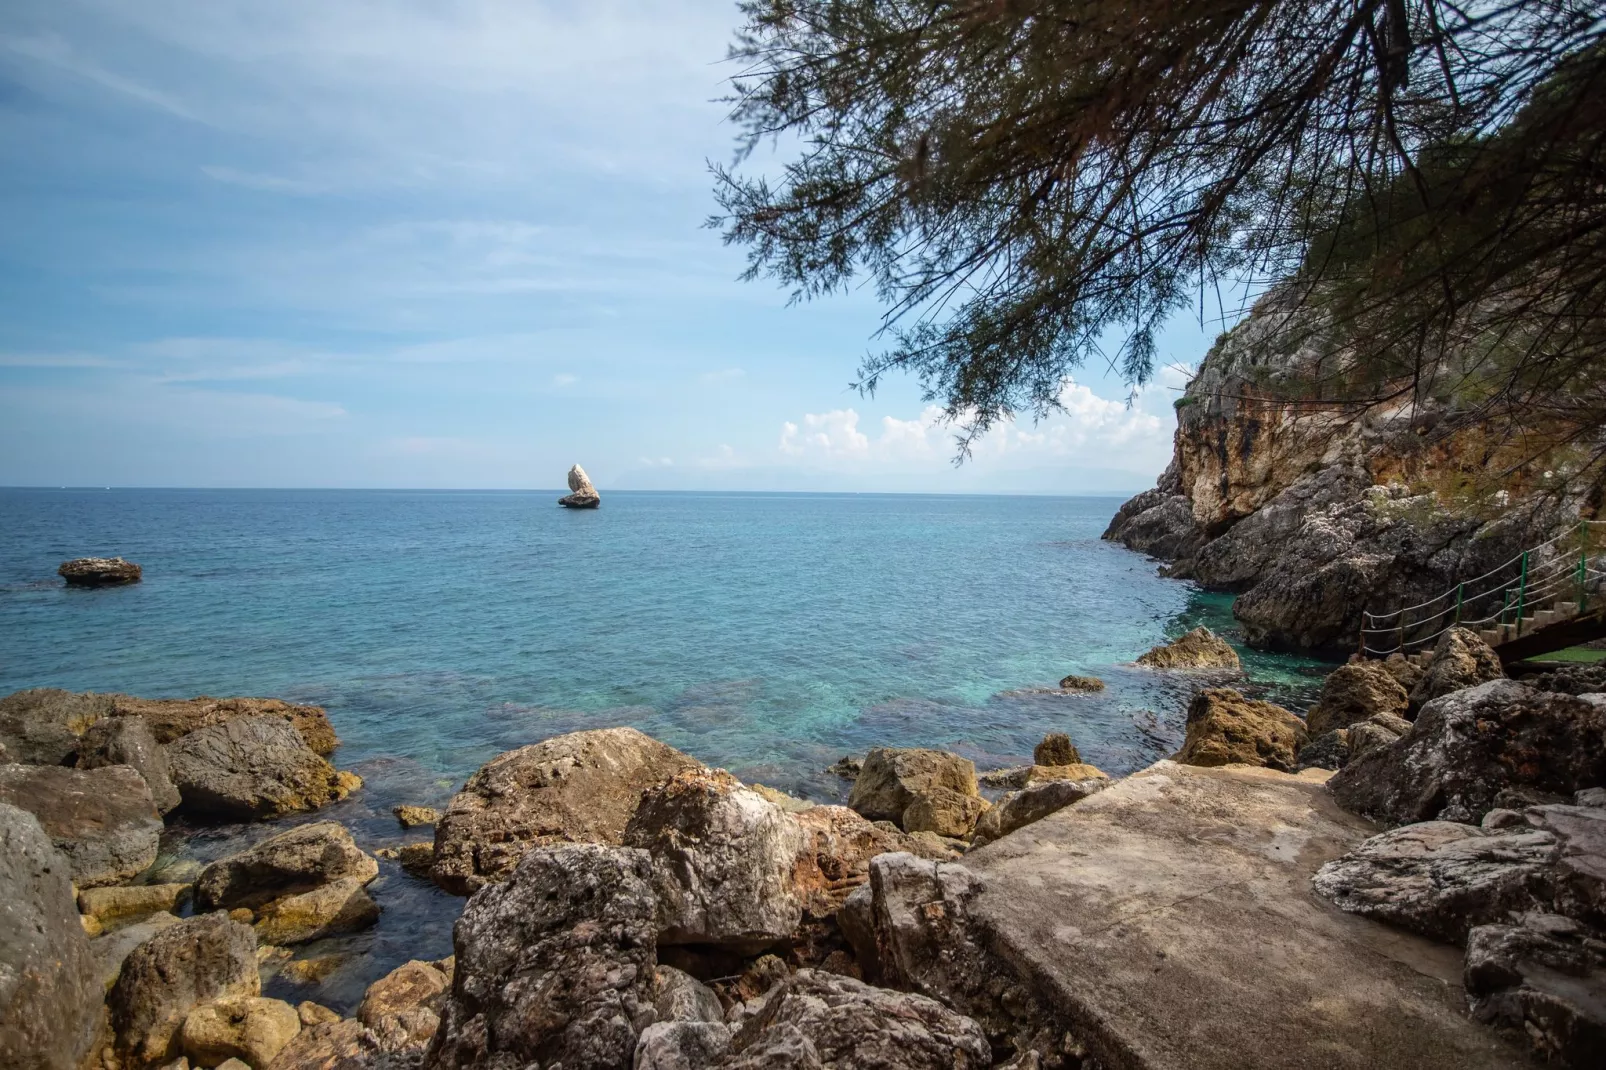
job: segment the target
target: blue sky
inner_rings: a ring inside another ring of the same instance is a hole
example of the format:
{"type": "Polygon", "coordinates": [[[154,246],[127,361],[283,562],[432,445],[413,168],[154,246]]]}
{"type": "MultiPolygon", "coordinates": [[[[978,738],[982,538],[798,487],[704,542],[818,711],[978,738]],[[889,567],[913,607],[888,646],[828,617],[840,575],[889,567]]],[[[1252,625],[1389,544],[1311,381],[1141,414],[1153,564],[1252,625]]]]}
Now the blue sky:
{"type": "Polygon", "coordinates": [[[935,424],[913,380],[892,381],[872,400],[847,388],[880,320],[872,294],[859,292],[792,308],[773,284],[736,282],[743,256],[701,225],[714,208],[706,160],[728,158],[734,143],[718,98],[732,69],[722,61],[738,17],[730,0],[464,0],[9,0],[0,11],[0,464],[0,485],[554,487],[577,460],[606,488],[1072,492],[1134,490],[1149,484],[1168,459],[1174,394],[1219,328],[1178,317],[1161,350],[1176,366],[1128,407],[1126,387],[1095,369],[1066,387],[1067,415],[997,431],[956,471],[949,430],[935,424]]]}

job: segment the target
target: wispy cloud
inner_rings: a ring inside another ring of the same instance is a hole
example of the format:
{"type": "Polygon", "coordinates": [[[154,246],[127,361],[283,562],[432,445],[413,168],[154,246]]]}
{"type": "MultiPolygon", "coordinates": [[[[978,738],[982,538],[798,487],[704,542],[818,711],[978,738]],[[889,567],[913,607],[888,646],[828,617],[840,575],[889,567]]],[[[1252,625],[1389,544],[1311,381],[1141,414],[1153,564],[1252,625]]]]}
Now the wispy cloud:
{"type": "Polygon", "coordinates": [[[265,192],[298,195],[309,195],[326,192],[328,187],[321,184],[269,174],[244,171],[222,166],[204,165],[200,169],[203,174],[216,181],[227,184],[265,192]]]}
{"type": "Polygon", "coordinates": [[[68,369],[79,368],[114,368],[120,366],[118,362],[102,356],[88,353],[0,353],[0,367],[68,369]]]}
{"type": "Polygon", "coordinates": [[[35,36],[0,35],[0,42],[7,50],[32,60],[58,68],[106,88],[119,95],[190,121],[205,122],[203,118],[177,97],[105,68],[94,60],[79,53],[65,38],[55,33],[44,33],[35,36]]]}

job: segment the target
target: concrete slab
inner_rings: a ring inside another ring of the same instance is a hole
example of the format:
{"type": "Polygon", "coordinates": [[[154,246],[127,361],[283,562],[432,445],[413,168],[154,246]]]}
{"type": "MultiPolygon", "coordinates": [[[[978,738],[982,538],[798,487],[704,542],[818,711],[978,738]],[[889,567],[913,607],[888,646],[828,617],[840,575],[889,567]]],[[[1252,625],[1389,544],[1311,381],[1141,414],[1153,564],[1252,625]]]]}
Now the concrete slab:
{"type": "Polygon", "coordinates": [[[1450,1070],[1531,1066],[1526,1055],[1467,1017],[1461,983],[1462,951],[1344,913],[1312,894],[1309,881],[1316,868],[1379,830],[1333,805],[1316,770],[1297,776],[1238,766],[1207,769],[1163,762],[966,856],[963,864],[983,878],[984,888],[970,909],[1003,953],[1058,998],[1105,1070],[1299,1068],[1450,1070]]]}

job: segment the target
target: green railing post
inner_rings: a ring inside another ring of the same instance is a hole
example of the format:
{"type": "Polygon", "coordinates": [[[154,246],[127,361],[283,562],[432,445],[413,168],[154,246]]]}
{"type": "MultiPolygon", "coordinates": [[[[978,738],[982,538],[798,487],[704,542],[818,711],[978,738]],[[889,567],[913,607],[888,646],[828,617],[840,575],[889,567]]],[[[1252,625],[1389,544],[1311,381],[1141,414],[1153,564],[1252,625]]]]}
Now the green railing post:
{"type": "Polygon", "coordinates": [[[1458,584],[1454,619],[1454,625],[1459,626],[1461,620],[1464,600],[1464,591],[1465,583],[1458,584]]]}
{"type": "Polygon", "coordinates": [[[1506,627],[1509,610],[1511,589],[1508,587],[1502,590],[1502,607],[1499,618],[1499,624],[1501,628],[1506,627]]]}
{"type": "Polygon", "coordinates": [[[1577,604],[1578,615],[1582,616],[1586,609],[1587,598],[1588,548],[1588,520],[1581,519],[1579,524],[1580,553],[1578,562],[1577,585],[1578,589],[1577,604]]]}
{"type": "Polygon", "coordinates": [[[1521,560],[1521,576],[1520,574],[1516,625],[1518,637],[1522,636],[1525,607],[1525,601],[1529,560],[1529,552],[1524,550],[1521,560]]]}

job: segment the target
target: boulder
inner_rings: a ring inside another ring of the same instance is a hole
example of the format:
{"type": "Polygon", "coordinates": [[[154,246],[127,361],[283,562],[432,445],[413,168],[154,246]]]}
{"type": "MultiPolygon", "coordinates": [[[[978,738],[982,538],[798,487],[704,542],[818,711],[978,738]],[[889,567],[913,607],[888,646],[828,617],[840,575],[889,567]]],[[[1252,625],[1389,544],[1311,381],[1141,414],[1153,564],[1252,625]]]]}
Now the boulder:
{"type": "Polygon", "coordinates": [[[1047,780],[1030,784],[1020,790],[1008,793],[981,816],[976,824],[972,846],[981,846],[1069,806],[1106,787],[1110,782],[1107,777],[1078,780],[1047,780]]]}
{"type": "Polygon", "coordinates": [[[396,861],[406,872],[421,878],[431,879],[435,858],[434,842],[424,841],[405,844],[396,848],[380,848],[375,851],[375,857],[396,861]]]}
{"type": "Polygon", "coordinates": [[[716,994],[711,989],[683,971],[663,964],[655,968],[653,1002],[659,1022],[724,1022],[724,1011],[716,994]]]}
{"type": "Polygon", "coordinates": [[[1157,646],[1137,658],[1136,663],[1150,668],[1168,669],[1241,670],[1241,662],[1235,650],[1225,641],[1205,627],[1200,626],[1171,642],[1157,646]]]}
{"type": "Polygon", "coordinates": [[[242,717],[269,716],[285,720],[295,727],[308,747],[320,756],[328,757],[340,743],[323,707],[288,703],[276,698],[239,697],[219,698],[204,696],[188,699],[153,699],[117,694],[109,696],[115,717],[136,717],[146,722],[160,744],[167,745],[197,729],[242,717]]]}
{"type": "Polygon", "coordinates": [[[854,784],[848,806],[871,820],[901,821],[905,811],[916,797],[938,788],[944,788],[966,796],[980,797],[973,762],[954,754],[931,749],[877,748],[870,751],[854,784]]]}
{"type": "Polygon", "coordinates": [[[112,704],[107,696],[90,693],[76,693],[50,688],[38,688],[15,692],[0,700],[0,744],[8,762],[29,765],[56,765],[71,764],[81,739],[90,726],[111,713],[112,704]]]}
{"type": "Polygon", "coordinates": [[[1267,702],[1249,699],[1236,690],[1228,688],[1210,688],[1195,695],[1188,709],[1184,745],[1172,759],[1182,764],[1207,767],[1234,764],[1257,765],[1292,773],[1298,766],[1298,754],[1309,741],[1304,722],[1287,710],[1267,702]]]}
{"type": "Polygon", "coordinates": [[[721,770],[691,770],[647,791],[624,833],[624,844],[648,851],[652,858],[652,884],[658,904],[658,944],[709,944],[749,955],[791,937],[801,921],[803,908],[790,879],[805,841],[796,820],[721,770]]]}
{"type": "Polygon", "coordinates": [[[504,882],[482,888],[468,903],[454,930],[455,968],[453,987],[427,1061],[432,1070],[493,1066],[627,1067],[631,1062],[640,1031],[652,1022],[656,923],[651,860],[645,851],[603,845],[577,844],[531,849],[504,882]]]}
{"type": "Polygon", "coordinates": [[[129,953],[107,998],[117,1052],[132,1067],[157,1067],[179,1056],[183,1023],[195,1008],[219,1000],[260,995],[260,980],[256,959],[256,940],[250,929],[218,913],[189,918],[156,933],[129,953]]]}
{"type": "Polygon", "coordinates": [[[1568,796],[1581,789],[1606,783],[1606,696],[1574,696],[1540,691],[1512,681],[1498,680],[1438,697],[1422,708],[1409,733],[1397,741],[1352,759],[1328,784],[1336,800],[1348,810],[1396,825],[1436,818],[1471,823],[1480,821],[1502,790],[1525,789],[1568,796]]]}
{"type": "Polygon", "coordinates": [[[925,857],[949,857],[952,853],[944,849],[934,853],[926,847],[919,836],[905,835],[889,822],[873,823],[851,809],[840,806],[818,806],[793,818],[806,837],[790,873],[792,892],[801,902],[805,919],[824,919],[835,915],[849,895],[868,880],[870,860],[879,855],[903,850],[925,857]]]}
{"type": "Polygon", "coordinates": [[[1425,673],[1424,668],[1400,653],[1393,653],[1382,661],[1383,667],[1408,694],[1413,690],[1425,673]]]}
{"type": "Polygon", "coordinates": [[[109,992],[119,977],[123,964],[133,950],[164,929],[179,923],[181,919],[172,913],[158,912],[113,930],[91,940],[90,951],[94,961],[97,980],[103,993],[109,992]]]}
{"type": "Polygon", "coordinates": [[[570,842],[618,845],[644,791],[680,772],[702,767],[694,759],[629,727],[570,733],[499,755],[473,775],[436,825],[434,878],[445,890],[466,895],[487,883],[507,877],[529,847],[570,842]]]}
{"type": "Polygon", "coordinates": [[[799,813],[812,808],[815,804],[759,783],[745,785],[766,800],[784,811],[791,813],[799,813]]]}
{"type": "Polygon", "coordinates": [[[1061,679],[1059,683],[1059,690],[1071,693],[1095,693],[1104,691],[1106,687],[1105,682],[1098,677],[1071,674],[1061,679]]]}
{"type": "Polygon", "coordinates": [[[340,933],[360,930],[373,924],[379,918],[380,908],[364,889],[365,879],[358,877],[345,877],[319,886],[308,891],[279,898],[262,907],[256,914],[255,930],[257,938],[264,944],[285,945],[307,942],[340,933]]]}
{"type": "Polygon", "coordinates": [[[184,1052],[192,1064],[201,1067],[217,1067],[226,1060],[237,1059],[254,1068],[266,1068],[278,1054],[302,1029],[296,1008],[280,1000],[261,997],[238,997],[220,1000],[195,1008],[184,1021],[181,1037],[184,1052]]]}
{"type": "Polygon", "coordinates": [[[1336,729],[1316,737],[1300,750],[1298,757],[1298,766],[1301,770],[1312,768],[1336,771],[1346,765],[1349,755],[1349,732],[1345,729],[1336,729]]]}
{"type": "Polygon", "coordinates": [[[647,1027],[640,1035],[633,1058],[632,1070],[704,1070],[721,1065],[720,1061],[729,1049],[732,1028],[719,1021],[685,1021],[672,1020],[658,1022],[647,1027]]]}
{"type": "Polygon", "coordinates": [[[93,587],[117,586],[138,583],[142,577],[141,566],[120,557],[110,558],[91,558],[72,559],[61,564],[57,571],[68,586],[93,587]]]}
{"type": "Polygon", "coordinates": [[[1411,690],[1409,697],[1411,705],[1417,708],[1440,696],[1506,677],[1498,655],[1474,631],[1456,626],[1440,637],[1424,673],[1411,690]]]}
{"type": "Polygon", "coordinates": [[[1557,845],[1552,861],[1549,881],[1551,900],[1555,911],[1601,929],[1606,929],[1606,808],[1554,804],[1529,808],[1522,815],[1526,824],[1537,831],[1554,837],[1557,845]]]}
{"type": "Polygon", "coordinates": [[[328,1024],[340,1021],[341,1017],[338,1013],[327,1007],[312,1001],[303,1001],[296,1006],[298,1016],[304,1029],[314,1026],[328,1024]]]}
{"type": "Polygon", "coordinates": [[[411,828],[424,825],[435,825],[441,817],[439,811],[433,808],[413,805],[399,805],[393,808],[392,812],[403,828],[411,828]]]}
{"type": "Polygon", "coordinates": [[[302,825],[268,839],[247,850],[212,863],[203,870],[195,884],[196,903],[200,909],[259,907],[284,895],[300,893],[337,880],[353,878],[364,884],[378,876],[378,862],[356,846],[349,831],[338,823],[326,821],[302,825]]]}
{"type": "Polygon", "coordinates": [[[939,787],[918,795],[904,812],[902,819],[902,828],[909,833],[929,832],[943,837],[956,838],[968,838],[974,830],[978,820],[989,808],[987,801],[978,797],[939,787]]]}
{"type": "Polygon", "coordinates": [[[571,493],[559,499],[559,504],[569,508],[596,508],[600,503],[600,497],[582,467],[576,463],[569,471],[567,481],[571,493]]]}
{"type": "Polygon", "coordinates": [[[401,965],[368,987],[357,1011],[357,1017],[376,1037],[382,1050],[389,1052],[423,1051],[437,1030],[441,1013],[451,986],[451,975],[436,964],[415,960],[401,965]]]}
{"type": "Polygon", "coordinates": [[[93,917],[103,925],[160,913],[174,913],[191,894],[191,885],[179,883],[165,884],[114,886],[87,889],[79,893],[77,899],[80,913],[93,917]]]}
{"type": "Polygon", "coordinates": [[[1606,1066],[1606,943],[1586,932],[1572,919],[1551,915],[1530,916],[1522,926],[1495,924],[1476,927],[1469,933],[1463,982],[1475,1018],[1507,1031],[1515,1038],[1529,1044],[1539,1061],[1579,1069],[1606,1066]]]}
{"type": "Polygon", "coordinates": [[[1475,826],[1443,821],[1429,821],[1402,827],[1368,839],[1346,855],[1323,864],[1311,881],[1316,892],[1345,911],[1383,921],[1432,938],[1460,944],[1474,926],[1503,920],[1510,914],[1547,906],[1547,864],[1556,843],[1554,835],[1523,827],[1489,832],[1475,826]]]}
{"type": "Polygon", "coordinates": [[[1537,689],[1576,695],[1606,692],[1606,662],[1592,665],[1568,664],[1558,665],[1546,672],[1526,675],[1521,678],[1523,682],[1537,689]]]}
{"type": "Polygon", "coordinates": [[[12,805],[0,804],[0,1066],[29,1070],[76,1070],[93,1046],[103,1019],[102,996],[89,943],[74,910],[70,868],[33,815],[12,805]]]}
{"type": "Polygon", "coordinates": [[[1083,764],[1046,766],[1040,765],[1022,766],[990,771],[979,776],[980,783],[990,788],[1021,789],[1031,784],[1057,780],[1070,780],[1105,779],[1108,775],[1093,765],[1083,764]]]}
{"type": "Polygon", "coordinates": [[[745,1020],[731,1041],[727,1061],[713,1065],[733,1067],[796,1066],[833,1067],[852,1070],[981,1070],[992,1064],[992,1050],[980,1025],[925,996],[873,987],[851,978],[812,969],[800,969],[768,995],[758,1012],[745,1020]],[[809,1053],[803,1062],[788,1062],[786,1055],[776,1056],[777,1044],[782,1052],[788,1049],[809,1053]]]}
{"type": "Polygon", "coordinates": [[[1313,737],[1366,720],[1376,714],[1403,716],[1409,707],[1408,693],[1382,663],[1375,661],[1356,661],[1341,666],[1326,677],[1317,703],[1307,713],[1305,721],[1307,731],[1313,737]]]}
{"type": "Polygon", "coordinates": [[[846,780],[854,780],[859,776],[862,769],[863,759],[849,755],[841,758],[826,769],[826,771],[846,780]]]}
{"type": "Polygon", "coordinates": [[[146,781],[158,811],[165,815],[180,804],[180,795],[172,780],[165,753],[146,724],[137,718],[112,717],[98,721],[86,730],[78,746],[76,764],[79,769],[91,769],[124,764],[135,769],[146,781]]]}
{"type": "Polygon", "coordinates": [[[384,1066],[377,1036],[355,1019],[345,1019],[304,1027],[278,1054],[265,1070],[365,1070],[384,1066]]]}
{"type": "Polygon", "coordinates": [[[0,801],[31,811],[71,866],[73,883],[82,888],[125,882],[151,867],[156,860],[163,824],[144,778],[130,766],[112,766],[89,770],[78,770],[57,766],[0,765],[0,801]]]}
{"type": "Polygon", "coordinates": [[[197,728],[166,747],[167,758],[187,811],[237,820],[261,820],[314,809],[345,795],[345,790],[332,766],[307,746],[300,734],[286,719],[270,715],[247,715],[197,728]]]}
{"type": "Polygon", "coordinates": [[[1035,747],[1033,753],[1033,764],[1043,766],[1064,766],[1081,764],[1082,760],[1078,750],[1067,734],[1058,732],[1047,734],[1035,747]]]}
{"type": "Polygon", "coordinates": [[[1346,732],[1347,760],[1356,759],[1375,749],[1389,746],[1409,732],[1409,722],[1400,721],[1406,727],[1400,728],[1388,722],[1377,719],[1370,719],[1353,725],[1346,732]]]}

